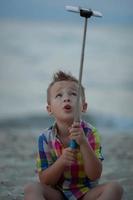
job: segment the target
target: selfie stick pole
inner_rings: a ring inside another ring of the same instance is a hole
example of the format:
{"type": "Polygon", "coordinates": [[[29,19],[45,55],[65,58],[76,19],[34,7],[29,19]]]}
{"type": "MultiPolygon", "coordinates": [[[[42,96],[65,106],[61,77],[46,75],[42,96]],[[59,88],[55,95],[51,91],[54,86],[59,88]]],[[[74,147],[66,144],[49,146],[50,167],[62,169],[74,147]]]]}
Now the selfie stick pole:
{"type": "MultiPolygon", "coordinates": [[[[80,7],[66,6],[66,10],[70,11],[71,12],[79,13],[81,17],[84,17],[85,18],[84,25],[83,38],[81,54],[80,65],[79,75],[78,84],[78,93],[77,97],[76,108],[74,117],[74,121],[76,122],[80,122],[80,104],[81,90],[81,86],[83,70],[84,56],[85,46],[86,38],[87,26],[87,22],[88,18],[90,18],[92,16],[98,17],[102,17],[102,14],[101,13],[97,11],[93,11],[90,9],[85,9],[80,7]]],[[[78,145],[77,144],[75,141],[76,140],[71,140],[70,143],[70,147],[73,149],[77,148],[78,145]]]]}

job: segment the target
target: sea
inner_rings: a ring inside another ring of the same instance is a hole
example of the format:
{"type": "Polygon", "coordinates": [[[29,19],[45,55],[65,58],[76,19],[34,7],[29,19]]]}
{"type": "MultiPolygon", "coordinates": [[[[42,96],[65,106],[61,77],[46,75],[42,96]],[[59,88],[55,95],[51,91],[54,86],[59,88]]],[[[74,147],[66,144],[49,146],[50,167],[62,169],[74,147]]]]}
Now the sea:
{"type": "MultiPolygon", "coordinates": [[[[78,78],[79,72],[84,22],[82,20],[74,24],[70,22],[45,22],[2,20],[0,22],[0,127],[7,127],[12,125],[17,126],[26,126],[29,124],[32,126],[41,126],[45,128],[46,124],[51,121],[46,111],[46,91],[54,72],[61,70],[71,73],[78,78]]],[[[83,73],[82,82],[85,88],[86,94],[86,99],[88,103],[88,110],[85,115],[90,119],[92,123],[99,127],[104,127],[113,130],[117,130],[125,132],[133,130],[133,38],[133,27],[129,24],[126,25],[96,23],[89,20],[87,30],[85,52],[83,73]]]]}

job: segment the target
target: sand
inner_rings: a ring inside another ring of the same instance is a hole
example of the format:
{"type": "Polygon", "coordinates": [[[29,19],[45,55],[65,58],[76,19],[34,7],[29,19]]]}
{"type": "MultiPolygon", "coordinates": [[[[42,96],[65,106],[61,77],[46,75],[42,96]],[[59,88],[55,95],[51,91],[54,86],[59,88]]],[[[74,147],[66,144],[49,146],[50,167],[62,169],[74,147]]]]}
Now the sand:
{"type": "MultiPolygon", "coordinates": [[[[38,128],[25,127],[9,127],[5,128],[0,128],[0,200],[23,200],[23,191],[24,185],[37,179],[35,172],[35,161],[37,145],[37,135],[42,131],[38,128]]],[[[100,136],[102,136],[103,150],[105,161],[104,159],[103,166],[103,173],[101,179],[101,183],[115,180],[120,182],[124,189],[124,193],[123,200],[133,200],[133,133],[119,133],[117,132],[112,134],[104,134],[100,136]]]]}

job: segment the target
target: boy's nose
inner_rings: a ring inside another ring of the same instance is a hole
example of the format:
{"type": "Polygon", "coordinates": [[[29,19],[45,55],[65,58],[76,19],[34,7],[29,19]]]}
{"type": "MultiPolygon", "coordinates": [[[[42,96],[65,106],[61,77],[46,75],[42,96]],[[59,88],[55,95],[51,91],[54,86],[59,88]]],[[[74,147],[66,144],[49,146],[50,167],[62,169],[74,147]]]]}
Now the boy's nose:
{"type": "Polygon", "coordinates": [[[70,102],[70,98],[69,97],[65,97],[64,100],[64,102],[70,102]]]}

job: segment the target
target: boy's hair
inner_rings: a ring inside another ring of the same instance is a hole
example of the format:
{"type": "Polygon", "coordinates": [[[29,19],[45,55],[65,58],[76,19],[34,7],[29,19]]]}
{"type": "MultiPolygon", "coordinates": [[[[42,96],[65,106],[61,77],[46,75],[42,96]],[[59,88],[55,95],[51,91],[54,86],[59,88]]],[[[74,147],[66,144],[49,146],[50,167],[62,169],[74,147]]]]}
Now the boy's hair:
{"type": "MultiPolygon", "coordinates": [[[[49,85],[47,89],[47,103],[50,104],[50,90],[53,85],[57,82],[64,81],[72,81],[78,84],[79,81],[70,73],[66,73],[62,71],[59,71],[53,74],[53,79],[51,83],[49,85]]],[[[82,101],[85,102],[85,89],[81,84],[81,93],[82,101]]]]}

